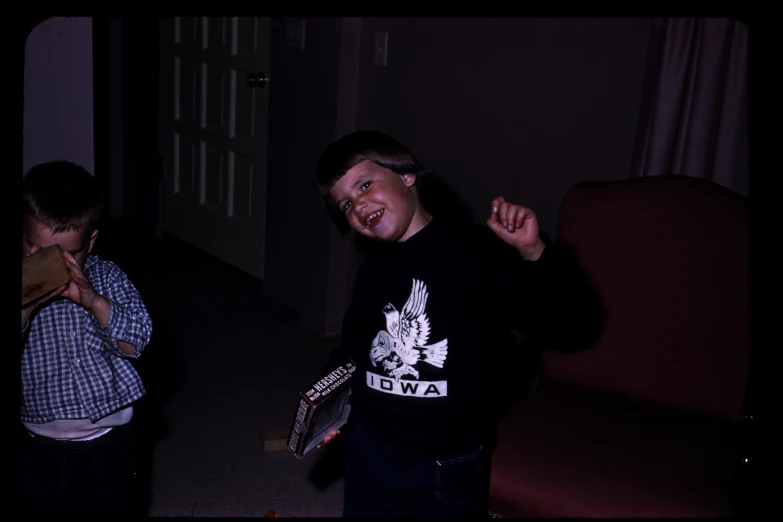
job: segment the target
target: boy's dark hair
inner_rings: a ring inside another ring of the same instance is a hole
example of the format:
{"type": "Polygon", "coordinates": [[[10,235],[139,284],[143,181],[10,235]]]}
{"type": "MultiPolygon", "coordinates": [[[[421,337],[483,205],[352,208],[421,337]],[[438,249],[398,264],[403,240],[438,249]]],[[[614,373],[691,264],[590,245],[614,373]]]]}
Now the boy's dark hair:
{"type": "MultiPolygon", "coordinates": [[[[450,187],[443,182],[436,174],[426,169],[413,153],[398,141],[380,132],[369,130],[360,130],[346,135],[329,145],[322,153],[317,163],[316,174],[323,202],[331,219],[343,236],[351,234],[351,229],[345,216],[328,193],[334,184],[352,168],[363,161],[368,160],[399,175],[412,174],[416,176],[415,186],[422,204],[429,213],[440,218],[472,222],[472,214],[470,210],[450,187]]],[[[361,242],[362,237],[353,234],[356,241],[361,242]]]]}
{"type": "Polygon", "coordinates": [[[91,232],[99,228],[104,202],[102,193],[94,177],[82,167],[71,162],[60,160],[34,165],[23,177],[22,219],[29,215],[55,233],[69,231],[84,231],[91,232]]]}

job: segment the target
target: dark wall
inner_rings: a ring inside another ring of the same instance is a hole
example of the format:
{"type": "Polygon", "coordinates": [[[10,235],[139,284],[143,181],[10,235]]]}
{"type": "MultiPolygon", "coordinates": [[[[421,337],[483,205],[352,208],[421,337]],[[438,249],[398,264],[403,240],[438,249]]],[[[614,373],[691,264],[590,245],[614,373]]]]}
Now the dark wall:
{"type": "Polygon", "coordinates": [[[554,234],[560,202],[569,185],[583,179],[617,179],[629,176],[651,19],[512,18],[508,19],[390,19],[375,18],[363,24],[363,41],[371,41],[376,30],[389,32],[388,67],[378,67],[365,60],[361,72],[359,126],[387,131],[411,146],[425,164],[447,177],[482,217],[488,214],[490,200],[497,195],[529,205],[538,212],[542,228],[554,234]]]}

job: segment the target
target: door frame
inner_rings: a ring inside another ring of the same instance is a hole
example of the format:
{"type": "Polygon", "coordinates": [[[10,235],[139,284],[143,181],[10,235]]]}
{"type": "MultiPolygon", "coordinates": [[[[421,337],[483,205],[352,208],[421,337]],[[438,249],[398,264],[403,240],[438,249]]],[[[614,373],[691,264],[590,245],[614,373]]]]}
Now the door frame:
{"type": "Polygon", "coordinates": [[[159,88],[160,66],[159,16],[140,16],[118,17],[97,16],[93,19],[93,80],[95,175],[105,192],[107,200],[106,216],[140,238],[158,234],[160,220],[159,201],[159,185],[162,180],[162,162],[160,152],[160,95],[159,88]]]}
{"type": "MultiPolygon", "coordinates": [[[[16,89],[17,95],[11,102],[12,117],[20,124],[19,131],[14,133],[19,142],[15,147],[12,141],[10,148],[11,163],[17,165],[17,172],[22,173],[24,168],[24,142],[23,138],[24,120],[24,77],[25,49],[27,40],[32,31],[37,25],[50,17],[45,15],[25,15],[14,18],[11,40],[12,68],[11,75],[17,86],[11,88],[16,89]]],[[[18,364],[5,364],[3,372],[7,383],[17,383],[11,387],[15,390],[5,399],[9,405],[8,412],[18,412],[21,399],[21,375],[18,364]]],[[[8,227],[9,237],[5,243],[10,255],[12,247],[15,255],[19,255],[19,229],[8,227]]],[[[4,206],[13,212],[18,206],[17,194],[21,194],[23,177],[19,175],[16,179],[19,184],[18,192],[5,191],[6,197],[13,200],[4,206]]],[[[21,274],[15,291],[2,292],[10,308],[12,297],[14,307],[18,305],[18,293],[21,286],[21,274]]],[[[22,499],[22,491],[20,481],[14,481],[14,485],[11,493],[14,499],[22,499]]],[[[15,458],[11,469],[16,471],[16,477],[21,471],[21,463],[15,458]]],[[[15,328],[11,328],[10,324],[4,331],[15,336],[15,328]]],[[[18,338],[12,339],[8,336],[7,343],[16,342],[18,338]]],[[[6,320],[10,323],[11,319],[9,314],[6,320]]],[[[17,328],[19,324],[14,318],[14,322],[17,328]]],[[[18,505],[22,503],[17,500],[18,505]]]]}

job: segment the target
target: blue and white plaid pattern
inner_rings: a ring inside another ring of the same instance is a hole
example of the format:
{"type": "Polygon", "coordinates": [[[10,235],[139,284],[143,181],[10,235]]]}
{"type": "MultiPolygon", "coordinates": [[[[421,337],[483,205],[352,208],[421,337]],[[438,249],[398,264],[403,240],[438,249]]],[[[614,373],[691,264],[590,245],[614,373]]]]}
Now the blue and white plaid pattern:
{"type": "Polygon", "coordinates": [[[22,355],[22,422],[44,423],[59,419],[75,419],[88,418],[93,422],[141,398],[146,393],[143,384],[129,359],[137,358],[150,341],[152,330],[152,321],[138,291],[123,271],[113,263],[94,256],[89,256],[82,271],[98,293],[111,301],[110,318],[106,326],[100,326],[92,313],[66,298],[57,299],[41,308],[31,319],[30,329],[22,355]],[[119,349],[118,340],[122,340],[134,346],[134,355],[127,355],[119,349]]]}

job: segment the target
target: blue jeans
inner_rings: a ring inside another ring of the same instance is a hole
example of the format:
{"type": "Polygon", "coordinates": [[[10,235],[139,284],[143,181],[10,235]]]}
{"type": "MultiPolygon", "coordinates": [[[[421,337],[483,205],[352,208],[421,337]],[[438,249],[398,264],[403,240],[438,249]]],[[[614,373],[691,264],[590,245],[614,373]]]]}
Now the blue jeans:
{"type": "Polygon", "coordinates": [[[456,453],[437,455],[423,455],[389,445],[353,417],[348,430],[348,459],[345,476],[344,517],[488,517],[488,502],[489,472],[491,455],[487,448],[479,444],[456,453]]]}
{"type": "Polygon", "coordinates": [[[43,516],[136,516],[136,477],[134,445],[130,427],[126,425],[114,428],[104,435],[90,441],[66,442],[39,436],[33,436],[23,428],[22,436],[22,490],[26,509],[32,514],[43,516]]]}

